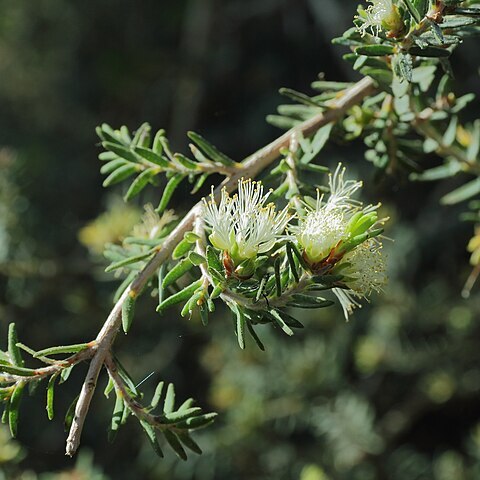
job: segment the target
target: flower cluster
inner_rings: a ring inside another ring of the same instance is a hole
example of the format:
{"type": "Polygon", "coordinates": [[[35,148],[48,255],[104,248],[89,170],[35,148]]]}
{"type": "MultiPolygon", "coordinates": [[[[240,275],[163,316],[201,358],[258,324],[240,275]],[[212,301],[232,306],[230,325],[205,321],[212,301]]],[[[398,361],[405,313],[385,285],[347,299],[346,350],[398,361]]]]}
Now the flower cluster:
{"type": "Polygon", "coordinates": [[[304,259],[313,274],[342,274],[342,288],[334,288],[333,290],[342,305],[346,317],[352,313],[353,308],[360,305],[354,298],[366,298],[374,291],[379,291],[386,282],[384,259],[381,253],[381,243],[377,237],[383,230],[380,226],[384,221],[379,221],[377,211],[379,205],[369,205],[365,207],[358,201],[350,197],[362,187],[361,181],[345,180],[345,169],[339,164],[335,172],[329,176],[330,193],[326,202],[323,195],[319,195],[314,208],[309,208],[306,215],[299,219],[298,226],[291,228],[303,252],[304,259]]]}
{"type": "Polygon", "coordinates": [[[212,230],[209,239],[213,246],[225,252],[233,263],[232,267],[239,266],[242,262],[254,260],[258,255],[269,251],[274,245],[277,239],[281,235],[290,219],[287,207],[278,213],[273,203],[266,203],[271,191],[265,193],[262,183],[243,179],[238,182],[238,193],[232,196],[224,189],[218,206],[212,193],[209,200],[204,199],[204,210],[205,220],[212,230]]]}
{"type": "Polygon", "coordinates": [[[254,264],[257,255],[269,252],[281,237],[295,242],[303,257],[305,268],[304,278],[332,275],[341,277],[332,290],[339,299],[346,317],[359,305],[358,299],[367,297],[374,291],[380,291],[386,281],[384,261],[381,253],[382,245],[377,236],[383,231],[377,213],[378,205],[364,205],[351,197],[363,186],[361,182],[345,179],[345,169],[339,164],[334,173],[329,175],[329,196],[319,195],[313,205],[306,204],[305,213],[298,218],[297,225],[288,225],[293,216],[288,214],[288,207],[278,212],[272,203],[266,203],[271,192],[265,194],[261,183],[243,180],[238,183],[238,194],[231,196],[224,190],[218,205],[212,194],[209,200],[204,199],[204,215],[206,223],[211,230],[209,238],[212,245],[223,252],[226,271],[240,278],[251,277],[255,272],[254,264]],[[287,227],[290,235],[284,235],[287,227]]]}
{"type": "Polygon", "coordinates": [[[364,36],[369,29],[373,35],[378,35],[381,30],[388,32],[392,32],[395,36],[405,28],[397,6],[394,4],[393,0],[368,0],[371,4],[366,10],[362,11],[360,17],[365,21],[359,29],[364,36]]]}
{"type": "Polygon", "coordinates": [[[329,183],[330,193],[328,201],[324,202],[324,195],[319,195],[313,210],[307,206],[308,212],[306,216],[299,219],[299,225],[291,228],[299,244],[303,247],[305,259],[315,270],[319,270],[319,264],[328,259],[334,250],[347,235],[349,213],[357,209],[360,203],[350,197],[361,187],[363,183],[351,180],[344,181],[345,169],[339,165],[333,175],[329,174],[329,183]]]}

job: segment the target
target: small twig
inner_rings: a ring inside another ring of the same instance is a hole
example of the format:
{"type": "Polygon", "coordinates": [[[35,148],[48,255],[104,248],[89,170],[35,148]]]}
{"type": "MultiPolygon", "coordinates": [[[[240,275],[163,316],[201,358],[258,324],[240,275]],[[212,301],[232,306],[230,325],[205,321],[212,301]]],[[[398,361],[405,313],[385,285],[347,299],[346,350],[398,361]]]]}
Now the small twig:
{"type": "MultiPolygon", "coordinates": [[[[98,376],[121,324],[121,312],[123,303],[129,294],[137,295],[162,264],[167,261],[176,245],[181,241],[185,233],[191,230],[195,219],[202,212],[202,203],[198,202],[190,211],[164,241],[159,250],[124,292],[113,308],[96,339],[97,347],[81,390],[66,445],[66,454],[72,457],[78,448],[84,423],[95,388],[98,376]]],[[[223,188],[230,192],[235,190],[239,179],[244,178],[254,178],[269,165],[278,158],[281,149],[289,146],[293,134],[299,132],[305,137],[310,136],[323,126],[337,120],[343,116],[348,109],[362,101],[366,97],[375,91],[374,81],[370,77],[365,77],[346,91],[328,111],[314,116],[293,129],[287,132],[260,150],[245,159],[243,166],[237,173],[233,174],[214,190],[214,197],[218,199],[223,188]]]]}
{"type": "Polygon", "coordinates": [[[110,378],[114,385],[116,390],[118,391],[128,407],[139,420],[147,422],[148,424],[157,429],[163,430],[168,427],[171,431],[179,431],[179,429],[175,427],[175,424],[165,424],[160,421],[161,416],[150,414],[145,407],[134,398],[132,396],[124,381],[118,371],[118,368],[110,352],[105,358],[104,363],[110,378]]]}
{"type": "Polygon", "coordinates": [[[463,171],[477,175],[480,174],[480,169],[478,164],[469,160],[462,149],[452,145],[446,145],[443,140],[443,136],[430,122],[430,118],[435,112],[434,108],[428,107],[417,114],[412,124],[415,129],[423,136],[434,140],[438,146],[435,152],[442,157],[451,157],[458,161],[462,165],[463,171]]]}
{"type": "Polygon", "coordinates": [[[302,205],[299,197],[298,178],[298,174],[296,166],[296,160],[297,162],[296,154],[299,148],[299,144],[298,133],[294,133],[291,137],[289,148],[289,152],[285,160],[289,168],[287,175],[287,179],[289,186],[289,190],[290,200],[298,213],[302,209],[302,205]]]}
{"type": "Polygon", "coordinates": [[[63,370],[93,357],[96,349],[96,345],[93,341],[91,345],[71,356],[63,360],[54,361],[54,363],[48,366],[36,369],[34,375],[28,376],[9,374],[0,374],[0,383],[15,383],[19,381],[27,382],[37,381],[55,374],[59,373],[63,370]]]}

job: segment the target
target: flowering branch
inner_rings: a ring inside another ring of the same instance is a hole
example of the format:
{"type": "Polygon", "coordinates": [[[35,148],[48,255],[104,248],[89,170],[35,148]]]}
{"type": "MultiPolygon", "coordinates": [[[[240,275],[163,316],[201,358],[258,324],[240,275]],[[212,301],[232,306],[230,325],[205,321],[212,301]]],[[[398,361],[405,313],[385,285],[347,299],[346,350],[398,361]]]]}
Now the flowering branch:
{"type": "MultiPolygon", "coordinates": [[[[160,246],[157,252],[135,279],[126,289],[113,308],[96,339],[96,347],[75,410],[75,415],[67,439],[66,454],[72,456],[78,448],[83,427],[100,371],[110,350],[121,324],[122,307],[126,299],[130,297],[135,298],[162,264],[168,260],[173,250],[183,238],[184,234],[192,229],[195,219],[201,211],[202,203],[198,202],[190,211],[160,246]]],[[[365,97],[373,93],[375,88],[374,83],[370,78],[364,78],[347,90],[336,102],[331,105],[329,110],[306,121],[280,137],[245,160],[237,172],[224,181],[214,192],[214,198],[218,198],[222,190],[232,191],[236,188],[238,180],[242,178],[254,178],[278,157],[282,148],[288,147],[294,134],[300,133],[305,137],[310,136],[323,126],[340,119],[348,109],[362,101],[365,97]]]]}

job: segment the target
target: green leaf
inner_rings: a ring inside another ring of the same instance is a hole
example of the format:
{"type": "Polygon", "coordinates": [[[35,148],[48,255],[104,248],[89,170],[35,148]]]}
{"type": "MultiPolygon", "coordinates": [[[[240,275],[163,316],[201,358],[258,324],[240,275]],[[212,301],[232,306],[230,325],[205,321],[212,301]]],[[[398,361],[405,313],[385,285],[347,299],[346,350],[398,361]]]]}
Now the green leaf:
{"type": "Polygon", "coordinates": [[[418,12],[422,18],[427,14],[429,8],[430,0],[412,0],[415,7],[418,12]]]}
{"type": "Polygon", "coordinates": [[[170,179],[165,187],[159,204],[156,210],[158,214],[162,214],[167,207],[170,200],[173,194],[178,186],[184,178],[184,175],[180,174],[174,174],[170,179]]]}
{"type": "Polygon", "coordinates": [[[103,185],[104,187],[108,187],[124,180],[131,176],[137,172],[139,167],[135,165],[129,164],[122,166],[114,171],[104,180],[103,185]]]}
{"type": "Polygon", "coordinates": [[[330,300],[326,300],[320,297],[313,297],[308,295],[300,294],[296,294],[291,296],[292,300],[288,302],[288,305],[294,307],[307,309],[316,308],[322,308],[330,306],[334,304],[334,302],[330,300]]]}
{"type": "Polygon", "coordinates": [[[281,129],[288,130],[296,126],[302,122],[299,120],[283,116],[275,115],[266,115],[266,122],[273,126],[281,129]]]}
{"type": "Polygon", "coordinates": [[[119,268],[122,267],[132,264],[136,263],[145,259],[152,255],[152,251],[151,251],[144,253],[124,259],[123,259],[108,266],[105,270],[107,273],[119,268]]]}
{"type": "Polygon", "coordinates": [[[10,323],[8,331],[8,353],[11,361],[15,366],[22,367],[24,366],[24,361],[22,357],[21,352],[18,346],[17,347],[18,339],[17,334],[16,327],[15,323],[10,323]]]}
{"type": "Polygon", "coordinates": [[[134,396],[139,396],[139,393],[133,381],[126,370],[125,369],[121,364],[117,358],[114,358],[115,363],[117,367],[118,371],[119,374],[134,396]]]}
{"type": "Polygon", "coordinates": [[[297,258],[299,262],[305,270],[308,270],[308,266],[305,261],[302,255],[295,244],[291,242],[288,242],[289,247],[290,247],[292,252],[294,253],[297,258]]]}
{"type": "Polygon", "coordinates": [[[150,405],[152,409],[155,409],[158,405],[161,399],[163,391],[164,386],[164,382],[160,381],[157,385],[153,396],[150,405]]]}
{"type": "Polygon", "coordinates": [[[234,314],[236,321],[236,333],[238,344],[241,349],[245,349],[245,317],[242,311],[237,304],[233,303],[229,303],[228,305],[234,314]]]}
{"type": "MultiPolygon", "coordinates": [[[[310,152],[306,153],[300,158],[299,163],[302,165],[306,165],[316,158],[317,156],[324,147],[330,136],[333,127],[333,123],[329,123],[318,130],[315,134],[310,144],[311,148],[310,152]]],[[[322,172],[325,170],[329,171],[326,167],[314,166],[320,168],[322,172]]]]}
{"type": "Polygon", "coordinates": [[[443,29],[455,28],[459,28],[471,25],[476,24],[477,21],[473,18],[465,16],[452,15],[448,15],[443,18],[443,22],[438,26],[443,29]]]}
{"type": "Polygon", "coordinates": [[[389,90],[393,79],[393,75],[392,72],[384,69],[366,67],[361,70],[362,74],[369,76],[374,80],[382,87],[387,90],[389,90]]]}
{"type": "Polygon", "coordinates": [[[16,438],[17,434],[18,427],[19,409],[20,403],[25,385],[26,385],[24,381],[21,381],[17,383],[15,388],[10,399],[8,411],[8,418],[10,431],[13,438],[16,438]]]}
{"type": "Polygon", "coordinates": [[[457,113],[465,108],[469,103],[475,99],[475,94],[471,93],[470,93],[460,97],[455,100],[455,104],[453,108],[451,108],[451,112],[453,113],[457,113]]]}
{"type": "Polygon", "coordinates": [[[160,305],[163,301],[164,297],[164,290],[162,285],[165,274],[165,264],[162,264],[159,269],[158,272],[158,302],[160,305]]]}
{"type": "Polygon", "coordinates": [[[279,325],[280,327],[287,335],[292,336],[294,333],[291,329],[286,323],[282,317],[281,312],[280,312],[276,310],[272,309],[268,311],[269,318],[270,316],[278,326],[279,325]]]}
{"type": "Polygon", "coordinates": [[[451,146],[454,142],[456,138],[457,129],[458,123],[458,117],[456,116],[452,116],[451,120],[447,129],[443,137],[442,143],[446,146],[451,146]]]}
{"type": "Polygon", "coordinates": [[[447,49],[432,46],[424,47],[426,48],[421,48],[414,46],[409,49],[409,53],[412,55],[423,57],[441,58],[445,58],[450,56],[451,52],[447,49]]]}
{"type": "Polygon", "coordinates": [[[198,192],[203,185],[210,174],[208,173],[204,173],[200,175],[199,175],[196,181],[192,190],[191,189],[191,194],[194,194],[198,192]]]}
{"type": "Polygon", "coordinates": [[[114,153],[119,157],[134,163],[138,163],[138,158],[134,152],[128,148],[114,143],[107,142],[103,142],[102,145],[105,149],[114,153]]]}
{"type": "Polygon", "coordinates": [[[89,343],[83,343],[81,344],[75,344],[71,345],[63,346],[50,347],[36,352],[33,356],[34,358],[38,358],[43,356],[47,356],[59,354],[65,354],[76,353],[87,348],[92,345],[89,343]]]}
{"type": "MultiPolygon", "coordinates": [[[[117,155],[113,152],[107,151],[103,151],[105,152],[100,152],[98,155],[99,160],[103,162],[109,162],[115,160],[115,159],[119,159],[117,155]]],[[[122,159],[119,160],[122,160],[125,164],[126,162],[126,161],[122,159]]]]}
{"type": "Polygon", "coordinates": [[[167,170],[173,168],[169,161],[160,155],[161,154],[156,153],[150,149],[141,147],[135,147],[134,152],[147,161],[156,165],[162,169],[167,170]]]}
{"type": "Polygon", "coordinates": [[[475,162],[478,156],[480,148],[480,119],[477,119],[474,123],[473,128],[471,134],[472,136],[467,151],[467,160],[471,162],[475,162]]]}
{"type": "Polygon", "coordinates": [[[73,421],[73,419],[75,415],[75,411],[76,407],[79,397],[79,395],[77,395],[74,400],[73,400],[69,406],[65,415],[64,422],[64,427],[65,431],[69,430],[73,421]]]}
{"type": "Polygon", "coordinates": [[[10,404],[9,402],[4,404],[4,409],[2,414],[1,421],[2,424],[7,424],[9,412],[10,404]]]}
{"type": "Polygon", "coordinates": [[[134,145],[148,145],[149,143],[150,133],[151,129],[150,125],[146,122],[139,127],[135,133],[135,134],[131,143],[134,145]]]}
{"type": "Polygon", "coordinates": [[[179,458],[185,461],[187,460],[187,456],[185,451],[182,446],[177,437],[173,432],[167,429],[162,432],[165,437],[167,441],[179,458]]]}
{"type": "Polygon", "coordinates": [[[412,82],[418,84],[419,84],[421,92],[426,92],[430,87],[435,77],[435,73],[438,66],[430,65],[428,66],[420,66],[413,69],[412,74],[412,82]]]}
{"type": "Polygon", "coordinates": [[[352,86],[353,84],[349,82],[319,81],[314,81],[311,85],[312,88],[319,91],[341,91],[346,89],[352,86]]]}
{"type": "Polygon", "coordinates": [[[202,290],[195,292],[191,298],[187,301],[180,313],[182,317],[186,317],[188,315],[190,318],[195,308],[196,310],[199,305],[199,301],[203,298],[204,294],[202,290]]]}
{"type": "Polygon", "coordinates": [[[115,438],[119,428],[122,423],[122,420],[126,406],[121,393],[116,390],[116,398],[113,411],[109,430],[108,435],[108,441],[113,442],[115,438]]]}
{"type": "Polygon", "coordinates": [[[412,81],[413,75],[413,63],[412,58],[410,54],[400,53],[396,55],[395,69],[395,73],[397,73],[398,77],[409,83],[413,82],[412,81]]]}
{"type": "Polygon", "coordinates": [[[354,70],[360,70],[364,67],[368,67],[377,68],[383,70],[388,68],[387,62],[386,64],[385,58],[381,57],[377,57],[362,55],[355,55],[354,53],[355,57],[355,61],[353,66],[354,70]]]}
{"type": "Polygon", "coordinates": [[[67,381],[75,365],[71,365],[68,367],[66,367],[61,370],[60,375],[60,379],[59,384],[61,384],[67,381]]]}
{"type": "Polygon", "coordinates": [[[156,134],[153,141],[152,149],[156,154],[161,155],[163,152],[163,148],[162,139],[164,138],[165,134],[165,130],[161,129],[156,134]]]}
{"type": "Polygon", "coordinates": [[[186,134],[203,152],[204,154],[212,160],[220,163],[227,166],[232,166],[237,163],[223,153],[218,150],[215,146],[211,144],[200,135],[191,131],[186,134]]]}
{"type": "Polygon", "coordinates": [[[305,326],[301,323],[295,318],[283,311],[279,311],[280,314],[282,318],[287,325],[292,328],[303,329],[304,327],[305,326]]]}
{"type": "Polygon", "coordinates": [[[12,366],[14,365],[8,365],[0,364],[0,373],[5,373],[13,375],[24,376],[35,376],[36,372],[36,370],[27,368],[12,366]]]}
{"type": "Polygon", "coordinates": [[[189,253],[188,258],[191,263],[196,266],[198,266],[206,262],[206,259],[201,255],[196,252],[193,251],[189,253]]]}
{"type": "Polygon", "coordinates": [[[104,396],[108,399],[111,392],[114,388],[114,383],[111,377],[108,377],[108,381],[104,391],[104,396]]]}
{"type": "Polygon", "coordinates": [[[267,284],[267,281],[269,277],[270,276],[266,275],[264,276],[263,276],[259,284],[255,297],[255,302],[258,302],[263,294],[264,294],[265,288],[267,284]]]}
{"type": "Polygon", "coordinates": [[[189,418],[184,422],[177,424],[177,428],[192,429],[190,430],[196,429],[203,428],[207,426],[213,422],[217,415],[217,413],[210,413],[198,416],[189,418]]]}
{"type": "Polygon", "coordinates": [[[276,297],[280,297],[282,293],[282,281],[281,277],[280,268],[281,261],[280,257],[275,258],[274,267],[274,272],[276,291],[276,297]]]}
{"type": "Polygon", "coordinates": [[[206,251],[208,268],[216,270],[218,272],[222,272],[223,270],[223,266],[220,261],[218,253],[214,248],[209,245],[208,244],[206,251]]]}
{"type": "Polygon", "coordinates": [[[195,404],[195,400],[192,398],[188,398],[188,399],[184,401],[178,409],[178,411],[180,411],[185,410],[190,408],[195,404]]]}
{"type": "Polygon", "coordinates": [[[404,2],[410,14],[417,24],[420,23],[423,17],[421,13],[418,10],[416,6],[412,0],[404,0],[404,2]]]}
{"type": "Polygon", "coordinates": [[[153,177],[159,173],[158,169],[154,168],[148,168],[138,175],[132,183],[124,197],[124,201],[129,201],[141,192],[148,184],[153,177]]]}
{"type": "Polygon", "coordinates": [[[130,165],[130,163],[123,159],[117,158],[113,160],[112,160],[105,164],[100,168],[100,173],[103,174],[109,174],[112,172],[125,165],[130,165]]]}
{"type": "Polygon", "coordinates": [[[175,248],[172,254],[172,259],[177,260],[183,257],[186,253],[192,249],[194,245],[191,242],[184,238],[175,248]]]}
{"type": "Polygon", "coordinates": [[[9,399],[14,388],[14,385],[7,387],[1,387],[0,390],[0,402],[7,402],[9,399]]]}
{"type": "Polygon", "coordinates": [[[252,337],[260,350],[265,351],[265,347],[258,336],[250,322],[251,321],[246,321],[246,325],[249,332],[252,337]]]}
{"type": "Polygon", "coordinates": [[[165,414],[168,414],[173,412],[174,411],[175,401],[175,391],[173,383],[169,383],[166,394],[164,402],[163,410],[165,414]]]}
{"type": "Polygon", "coordinates": [[[172,306],[182,302],[186,301],[193,295],[195,291],[203,285],[203,279],[199,279],[186,287],[180,291],[164,300],[163,302],[159,304],[157,308],[157,312],[160,312],[172,306]]]}
{"type": "Polygon", "coordinates": [[[190,231],[191,232],[186,232],[184,235],[184,240],[188,241],[189,243],[194,244],[201,238],[198,234],[195,233],[190,231]]]}
{"type": "MultiPolygon", "coordinates": [[[[36,351],[32,349],[24,344],[20,342],[17,342],[16,345],[17,347],[33,356],[36,354],[36,351]]],[[[3,352],[0,351],[0,354],[4,354],[5,355],[0,355],[0,363],[3,364],[10,364],[9,357],[8,355],[3,352]]]]}
{"type": "Polygon", "coordinates": [[[394,46],[382,45],[368,45],[366,46],[362,46],[355,49],[355,53],[358,55],[373,56],[381,56],[390,55],[396,52],[394,46]]]}
{"type": "Polygon", "coordinates": [[[480,193],[480,178],[476,178],[458,188],[441,198],[441,203],[445,205],[452,205],[466,200],[480,193]]]}
{"type": "Polygon", "coordinates": [[[185,258],[176,264],[165,276],[162,283],[162,287],[165,289],[174,283],[185,274],[195,265],[191,262],[189,258],[185,258]]]}
{"type": "Polygon", "coordinates": [[[435,43],[437,43],[441,45],[445,44],[445,38],[443,34],[442,30],[438,24],[435,21],[428,19],[428,23],[431,29],[431,33],[435,39],[435,43]]]}
{"type": "Polygon", "coordinates": [[[132,140],[130,136],[128,128],[124,125],[123,124],[120,128],[119,133],[120,131],[120,136],[126,145],[128,145],[132,143],[132,140]]]}
{"type": "Polygon", "coordinates": [[[294,278],[297,283],[299,282],[299,274],[297,270],[297,266],[294,257],[291,244],[287,244],[286,247],[287,257],[290,269],[294,278]]]}
{"type": "Polygon", "coordinates": [[[189,432],[178,432],[177,435],[178,439],[188,448],[195,453],[200,454],[198,455],[202,454],[202,450],[201,449],[196,442],[192,439],[188,433],[189,432]]]}
{"type": "Polygon", "coordinates": [[[289,98],[292,100],[304,105],[310,106],[314,107],[318,109],[321,105],[316,101],[305,94],[289,88],[280,88],[279,91],[280,94],[289,98]]]}
{"type": "Polygon", "coordinates": [[[166,424],[175,424],[184,421],[188,418],[199,415],[203,410],[199,407],[190,407],[192,408],[185,409],[181,411],[174,412],[160,416],[157,419],[159,423],[166,424]]]}
{"type": "Polygon", "coordinates": [[[122,327],[126,335],[131,327],[135,312],[136,297],[133,292],[129,292],[124,301],[122,305],[122,327]]]}
{"type": "Polygon", "coordinates": [[[296,104],[283,104],[277,106],[277,110],[278,114],[288,117],[296,118],[300,120],[306,120],[311,118],[315,111],[318,111],[318,107],[314,111],[311,106],[296,104]]]}
{"type": "Polygon", "coordinates": [[[157,435],[156,434],[155,430],[149,423],[144,420],[140,420],[140,424],[141,424],[143,430],[147,436],[148,439],[155,453],[161,458],[165,457],[158,443],[157,435]]]}
{"type": "Polygon", "coordinates": [[[102,125],[96,128],[96,132],[99,137],[104,141],[111,142],[115,144],[124,144],[128,145],[128,141],[126,144],[118,131],[113,130],[108,124],[104,123],[102,125]]]}
{"type": "Polygon", "coordinates": [[[193,161],[184,155],[180,154],[181,153],[176,153],[174,156],[174,161],[182,167],[183,167],[189,170],[198,170],[199,167],[197,163],[193,161]]]}
{"type": "Polygon", "coordinates": [[[58,375],[56,374],[55,374],[50,377],[47,388],[47,401],[46,405],[47,415],[49,420],[53,420],[54,416],[54,393],[55,383],[58,375]]]}
{"type": "MultiPolygon", "coordinates": [[[[9,364],[11,363],[10,360],[8,353],[1,350],[0,351],[0,364],[9,364]]],[[[30,349],[22,344],[18,342],[17,341],[17,346],[20,348],[25,347],[25,351],[29,352],[27,353],[34,352],[32,349],[30,349]]]]}
{"type": "Polygon", "coordinates": [[[113,302],[116,303],[124,292],[125,290],[130,284],[133,281],[137,274],[137,272],[133,271],[131,271],[125,278],[116,290],[113,298],[113,302]]]}
{"type": "Polygon", "coordinates": [[[454,12],[456,14],[463,15],[480,16],[480,8],[456,8],[454,12]]]}
{"type": "Polygon", "coordinates": [[[326,167],[320,165],[310,164],[306,164],[304,165],[300,163],[297,166],[299,170],[308,171],[320,174],[328,173],[329,169],[326,167]]]}

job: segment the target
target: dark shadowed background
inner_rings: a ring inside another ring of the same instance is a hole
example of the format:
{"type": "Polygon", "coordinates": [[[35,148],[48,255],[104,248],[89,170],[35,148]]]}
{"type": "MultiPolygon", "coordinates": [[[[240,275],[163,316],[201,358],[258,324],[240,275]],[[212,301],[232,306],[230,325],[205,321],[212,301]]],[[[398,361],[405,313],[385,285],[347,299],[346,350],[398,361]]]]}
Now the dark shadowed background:
{"type": "MultiPolygon", "coordinates": [[[[328,146],[319,161],[333,167],[339,160],[366,182],[365,199],[382,201],[392,221],[387,234],[396,241],[387,245],[390,282],[387,289],[345,323],[339,306],[302,316],[307,328],[292,339],[266,328],[262,334],[268,346],[266,354],[249,345],[244,353],[237,348],[228,315],[222,309],[206,329],[195,318],[188,322],[172,310],[163,318],[154,313],[154,302],[144,301],[130,336],[118,340],[117,353],[138,381],[155,371],[144,387],[150,392],[161,377],[176,384],[180,400],[193,395],[201,405],[221,413],[215,425],[195,436],[206,453],[183,464],[169,452],[163,461],[155,457],[134,420],[122,427],[114,444],[108,444],[106,432],[113,402],[102,397],[103,377],[90,411],[78,460],[64,457],[63,413],[78,391],[86,367],[80,367],[56,393],[57,420],[48,422],[44,408],[45,385],[24,402],[18,440],[11,442],[4,426],[0,426],[0,478],[45,479],[276,479],[325,480],[346,479],[443,480],[480,478],[480,297],[476,288],[468,300],[459,295],[470,270],[466,248],[473,226],[457,219],[464,208],[439,207],[438,199],[452,184],[410,184],[402,171],[381,179],[363,156],[362,144],[328,146]]],[[[155,128],[165,128],[176,151],[187,151],[186,131],[198,131],[238,161],[281,133],[263,120],[282,101],[276,90],[285,85],[305,92],[320,71],[330,80],[354,80],[358,78],[341,56],[346,51],[329,43],[351,25],[357,2],[353,0],[160,0],[130,1],[0,0],[0,338],[4,349],[8,322],[16,321],[21,341],[35,349],[91,340],[107,316],[117,281],[106,275],[93,245],[114,238],[128,217],[137,218],[138,210],[120,210],[115,191],[102,190],[95,127],[102,122],[134,129],[146,120],[155,128]],[[120,214],[103,229],[95,227],[79,241],[79,231],[107,208],[120,214]]],[[[479,91],[479,39],[471,39],[454,56],[458,92],[479,91]]],[[[181,215],[195,202],[185,191],[176,194],[173,205],[181,215]]],[[[466,120],[478,115],[478,101],[465,114],[466,120]]],[[[140,200],[158,202],[159,192],[152,192],[140,200]]]]}

